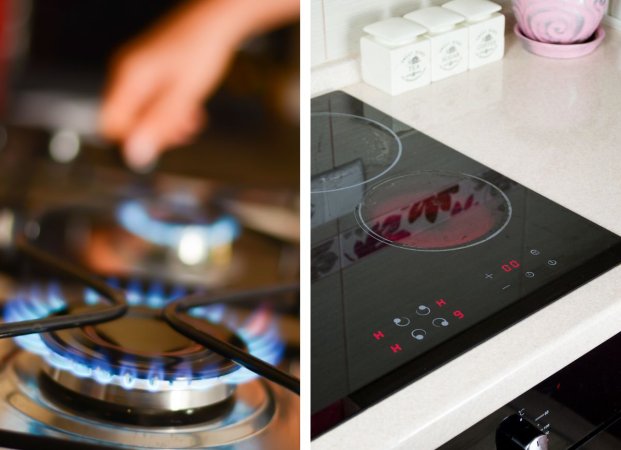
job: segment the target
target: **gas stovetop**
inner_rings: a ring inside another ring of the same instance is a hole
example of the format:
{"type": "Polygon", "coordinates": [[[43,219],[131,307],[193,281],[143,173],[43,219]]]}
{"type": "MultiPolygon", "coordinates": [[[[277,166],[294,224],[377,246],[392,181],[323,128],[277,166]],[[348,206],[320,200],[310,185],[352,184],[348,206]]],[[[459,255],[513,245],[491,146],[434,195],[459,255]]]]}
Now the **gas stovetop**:
{"type": "Polygon", "coordinates": [[[311,192],[312,362],[312,433],[315,437],[393,393],[428,372],[585,283],[621,262],[621,238],[487,167],[343,93],[335,92],[312,100],[311,192]]]}
{"type": "Polygon", "coordinates": [[[0,339],[0,446],[24,449],[47,447],[54,448],[297,448],[299,419],[299,345],[297,245],[280,239],[238,212],[243,204],[289,207],[293,194],[160,173],[138,178],[114,166],[94,163],[59,164],[42,154],[26,155],[15,140],[0,153],[0,169],[6,176],[0,186],[0,292],[3,320],[0,339]]]}

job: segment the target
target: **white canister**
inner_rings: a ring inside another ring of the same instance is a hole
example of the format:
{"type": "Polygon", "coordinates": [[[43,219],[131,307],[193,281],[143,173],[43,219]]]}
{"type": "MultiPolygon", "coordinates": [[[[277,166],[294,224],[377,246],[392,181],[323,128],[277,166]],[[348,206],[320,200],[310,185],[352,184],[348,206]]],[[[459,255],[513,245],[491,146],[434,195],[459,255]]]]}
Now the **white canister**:
{"type": "Polygon", "coordinates": [[[441,6],[466,17],[466,21],[465,25],[469,32],[469,68],[472,69],[494,61],[502,59],[504,52],[504,39],[505,19],[504,15],[500,14],[501,6],[488,0],[453,0],[441,6]]]}
{"type": "Polygon", "coordinates": [[[391,95],[396,95],[421,86],[429,84],[431,79],[430,70],[430,43],[428,39],[422,36],[427,30],[419,25],[402,18],[391,18],[367,26],[363,29],[369,35],[361,37],[361,61],[362,77],[365,82],[391,95]]]}
{"type": "Polygon", "coordinates": [[[403,17],[424,27],[428,30],[427,35],[431,44],[431,81],[437,81],[462,72],[466,71],[468,67],[468,30],[460,25],[465,20],[463,16],[441,7],[428,7],[411,12],[403,17]]]}

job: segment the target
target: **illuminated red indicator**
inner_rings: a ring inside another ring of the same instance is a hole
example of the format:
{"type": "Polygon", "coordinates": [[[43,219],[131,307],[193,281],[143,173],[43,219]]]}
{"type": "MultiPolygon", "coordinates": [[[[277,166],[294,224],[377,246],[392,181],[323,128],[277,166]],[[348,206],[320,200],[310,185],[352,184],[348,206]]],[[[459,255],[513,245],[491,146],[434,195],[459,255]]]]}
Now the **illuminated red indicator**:
{"type": "Polygon", "coordinates": [[[436,304],[440,307],[442,307],[446,305],[446,303],[444,299],[440,299],[436,301],[436,304]]]}
{"type": "Polygon", "coordinates": [[[457,310],[453,312],[453,315],[459,319],[463,319],[464,318],[464,314],[459,310],[457,310]]]}
{"type": "Polygon", "coordinates": [[[384,336],[383,332],[379,331],[373,333],[373,337],[377,340],[379,340],[384,337],[384,336]]]}
{"type": "Polygon", "coordinates": [[[518,268],[520,267],[520,263],[516,260],[512,260],[508,261],[508,264],[501,265],[501,269],[506,272],[511,272],[514,268],[518,268]]]}
{"type": "Polygon", "coordinates": [[[390,348],[394,354],[398,352],[403,350],[402,349],[399,344],[393,344],[395,345],[391,345],[390,348]]]}

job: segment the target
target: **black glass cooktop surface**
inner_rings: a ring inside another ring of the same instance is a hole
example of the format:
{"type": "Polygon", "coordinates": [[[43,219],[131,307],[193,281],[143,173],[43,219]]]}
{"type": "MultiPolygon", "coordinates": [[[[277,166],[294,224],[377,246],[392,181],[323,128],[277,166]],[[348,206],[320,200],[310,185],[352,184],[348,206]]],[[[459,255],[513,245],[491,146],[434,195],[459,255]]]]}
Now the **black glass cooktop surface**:
{"type": "Polygon", "coordinates": [[[395,392],[421,376],[606,271],[621,262],[621,238],[498,173],[340,91],[312,100],[311,196],[312,434],[318,435],[395,392]]]}

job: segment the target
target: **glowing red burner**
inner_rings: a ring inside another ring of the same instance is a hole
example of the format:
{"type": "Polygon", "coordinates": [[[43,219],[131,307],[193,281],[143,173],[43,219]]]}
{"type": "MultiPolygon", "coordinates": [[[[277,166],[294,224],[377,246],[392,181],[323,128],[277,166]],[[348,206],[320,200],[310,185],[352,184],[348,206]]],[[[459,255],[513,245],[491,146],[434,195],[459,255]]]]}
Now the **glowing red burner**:
{"type": "Polygon", "coordinates": [[[430,171],[410,174],[386,180],[370,189],[357,209],[359,224],[374,238],[384,243],[403,248],[426,251],[453,250],[476,245],[494,237],[507,225],[511,215],[511,207],[508,199],[502,191],[487,181],[470,175],[430,171]]]}

